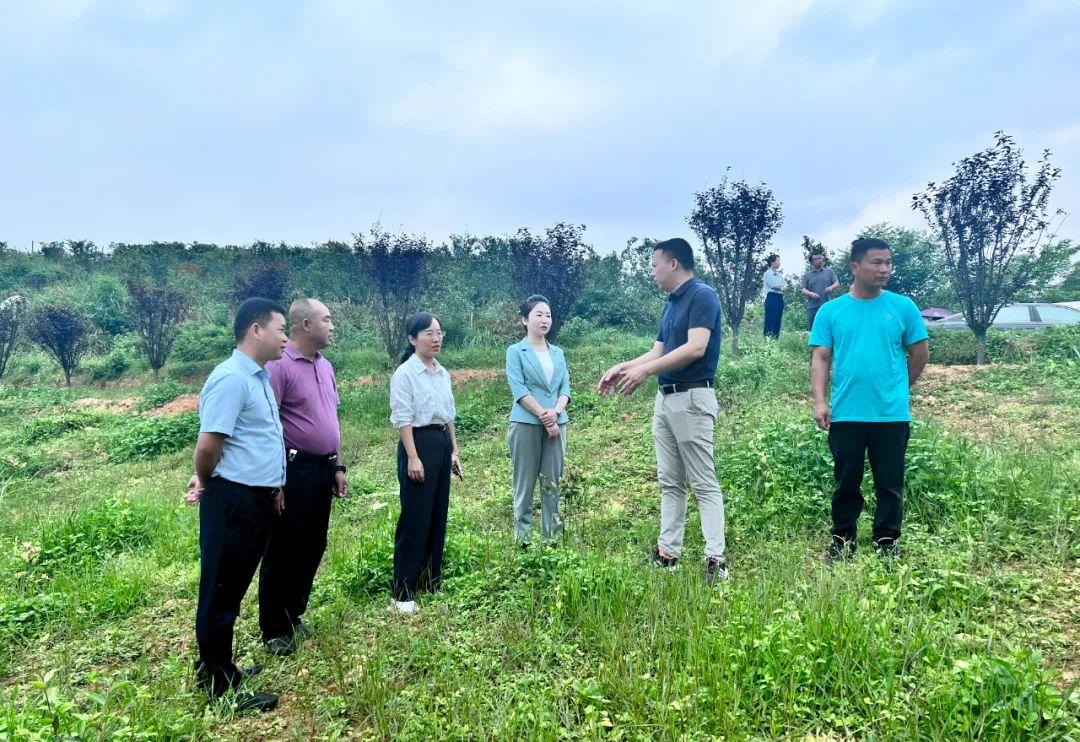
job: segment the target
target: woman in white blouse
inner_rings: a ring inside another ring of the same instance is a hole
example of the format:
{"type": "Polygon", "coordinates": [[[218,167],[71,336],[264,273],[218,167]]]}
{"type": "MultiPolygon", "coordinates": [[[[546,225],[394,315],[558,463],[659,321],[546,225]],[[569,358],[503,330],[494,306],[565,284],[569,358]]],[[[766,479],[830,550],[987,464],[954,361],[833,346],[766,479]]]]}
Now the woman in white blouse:
{"type": "Polygon", "coordinates": [[[526,334],[523,340],[508,347],[506,354],[506,372],[514,403],[511,409],[508,440],[513,467],[513,477],[515,536],[519,544],[526,547],[530,541],[533,518],[533,493],[539,479],[541,506],[541,540],[554,540],[562,528],[559,517],[557,487],[563,471],[566,448],[566,407],[570,401],[569,375],[563,351],[546,340],[552,324],[551,305],[545,297],[533,294],[521,304],[520,313],[526,334]]]}
{"type": "Polygon", "coordinates": [[[410,345],[390,381],[391,422],[398,429],[400,439],[397,449],[400,513],[395,536],[392,607],[402,614],[411,615],[419,610],[415,599],[418,590],[435,591],[439,586],[445,540],[451,473],[462,478],[463,470],[459,459],[454,424],[456,412],[449,373],[436,359],[441,349],[443,334],[439,320],[432,314],[420,312],[407,319],[406,330],[410,345]]]}
{"type": "Polygon", "coordinates": [[[778,338],[780,333],[781,325],[785,304],[783,293],[786,289],[786,284],[780,266],[779,256],[771,253],[766,260],[766,269],[763,275],[763,283],[766,291],[765,304],[764,333],[766,337],[778,338]]]}

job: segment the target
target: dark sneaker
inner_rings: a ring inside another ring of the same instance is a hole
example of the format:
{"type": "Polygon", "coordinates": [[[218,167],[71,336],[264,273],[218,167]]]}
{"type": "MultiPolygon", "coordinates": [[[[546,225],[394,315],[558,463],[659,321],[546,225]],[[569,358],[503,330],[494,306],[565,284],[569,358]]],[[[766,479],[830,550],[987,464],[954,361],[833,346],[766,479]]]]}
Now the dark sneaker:
{"type": "Polygon", "coordinates": [[[726,580],[730,577],[725,558],[716,556],[706,558],[705,573],[705,583],[707,587],[712,587],[726,580]]]}
{"type": "Polygon", "coordinates": [[[833,537],[832,541],[824,557],[824,563],[826,567],[831,567],[840,562],[845,561],[853,557],[855,553],[855,542],[846,540],[839,537],[833,537]]]}
{"type": "Polygon", "coordinates": [[[267,652],[275,656],[288,656],[294,653],[296,649],[296,643],[293,637],[283,636],[264,641],[264,644],[267,652]]]}
{"type": "Polygon", "coordinates": [[[232,699],[233,709],[238,713],[255,710],[262,712],[266,712],[272,710],[277,706],[279,698],[277,694],[265,692],[242,692],[236,694],[232,699]]]}
{"type": "Polygon", "coordinates": [[[655,547],[650,560],[653,567],[670,571],[676,570],[678,563],[678,557],[670,556],[662,553],[659,547],[655,547]]]}
{"type": "Polygon", "coordinates": [[[889,537],[882,537],[874,540],[873,544],[874,548],[878,555],[884,558],[897,558],[901,555],[899,543],[896,539],[889,537]]]}

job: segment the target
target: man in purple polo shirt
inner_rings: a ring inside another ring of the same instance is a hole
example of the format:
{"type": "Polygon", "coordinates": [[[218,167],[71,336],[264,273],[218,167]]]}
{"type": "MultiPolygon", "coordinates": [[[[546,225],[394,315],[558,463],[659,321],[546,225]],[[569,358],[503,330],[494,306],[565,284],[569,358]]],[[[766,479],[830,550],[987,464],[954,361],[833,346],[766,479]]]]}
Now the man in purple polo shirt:
{"type": "Polygon", "coordinates": [[[334,327],[329,309],[316,299],[302,298],[293,302],[289,309],[290,339],[281,358],[266,365],[277,401],[287,458],[286,481],[261,569],[259,584],[260,628],[268,651],[279,656],[293,653],[297,640],[312,631],[301,621],[321,559],[326,547],[332,496],[345,497],[348,487],[340,451],[340,430],[337,412],[339,399],[333,367],[319,352],[332,343],[334,327]]]}

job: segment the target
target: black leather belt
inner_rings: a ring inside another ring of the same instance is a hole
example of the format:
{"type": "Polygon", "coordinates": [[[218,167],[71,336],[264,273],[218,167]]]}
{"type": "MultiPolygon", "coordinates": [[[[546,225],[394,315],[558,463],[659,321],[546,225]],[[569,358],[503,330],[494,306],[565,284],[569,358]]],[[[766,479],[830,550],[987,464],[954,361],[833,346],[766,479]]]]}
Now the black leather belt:
{"type": "Polygon", "coordinates": [[[445,431],[448,427],[444,424],[431,424],[424,426],[418,427],[414,427],[414,432],[419,431],[426,431],[430,430],[435,431],[445,431]]]}
{"type": "Polygon", "coordinates": [[[679,382],[672,384],[661,384],[659,389],[663,395],[683,392],[697,388],[712,388],[714,385],[712,381],[705,381],[683,382],[679,382]]]}
{"type": "Polygon", "coordinates": [[[287,458],[289,462],[314,463],[320,463],[329,466],[337,465],[337,454],[314,454],[294,449],[286,449],[287,458]]]}
{"type": "Polygon", "coordinates": [[[282,489],[279,487],[254,486],[241,483],[218,476],[212,478],[229,485],[240,487],[250,490],[258,494],[272,497],[276,497],[282,489]]]}

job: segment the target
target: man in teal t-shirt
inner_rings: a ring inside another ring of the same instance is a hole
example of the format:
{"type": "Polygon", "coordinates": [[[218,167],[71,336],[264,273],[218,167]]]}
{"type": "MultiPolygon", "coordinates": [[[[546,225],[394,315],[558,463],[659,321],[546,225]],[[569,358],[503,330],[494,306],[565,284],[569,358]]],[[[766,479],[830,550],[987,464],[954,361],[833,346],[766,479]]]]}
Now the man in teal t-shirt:
{"type": "Polygon", "coordinates": [[[832,500],[832,542],[826,555],[827,565],[854,553],[856,546],[856,523],[864,505],[861,490],[865,458],[869,454],[877,501],[873,527],[873,544],[882,554],[895,554],[903,513],[904,460],[910,429],[909,387],[914,384],[928,360],[928,334],[918,309],[911,299],[883,290],[892,274],[892,251],[886,242],[871,237],[854,240],[850,256],[853,283],[849,293],[820,307],[808,342],[813,349],[812,379],[815,420],[820,428],[828,430],[836,484],[832,500]],[[831,373],[831,395],[826,398],[831,373]]]}

